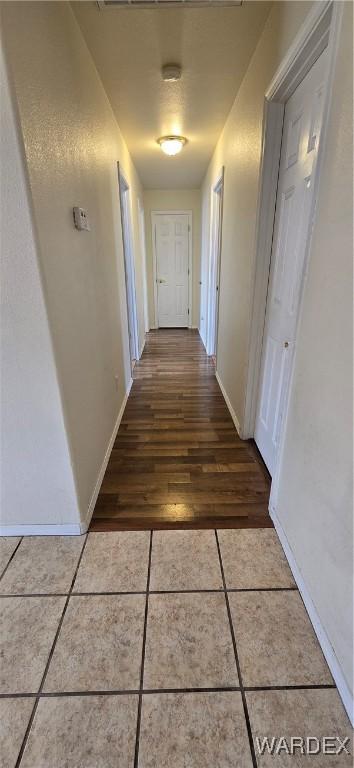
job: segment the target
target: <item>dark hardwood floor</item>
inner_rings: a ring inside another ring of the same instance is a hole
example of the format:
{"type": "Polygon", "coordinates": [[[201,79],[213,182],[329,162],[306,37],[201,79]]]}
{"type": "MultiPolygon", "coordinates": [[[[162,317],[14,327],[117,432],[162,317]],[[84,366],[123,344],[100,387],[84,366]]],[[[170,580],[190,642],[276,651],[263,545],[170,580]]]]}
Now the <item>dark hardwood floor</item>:
{"type": "Polygon", "coordinates": [[[102,485],[91,524],[91,531],[128,529],[254,527],[272,527],[268,512],[270,481],[267,471],[253,441],[242,441],[238,436],[216,379],[213,361],[207,356],[197,331],[181,329],[150,331],[147,337],[144,353],[134,370],[134,381],[102,485]]]}

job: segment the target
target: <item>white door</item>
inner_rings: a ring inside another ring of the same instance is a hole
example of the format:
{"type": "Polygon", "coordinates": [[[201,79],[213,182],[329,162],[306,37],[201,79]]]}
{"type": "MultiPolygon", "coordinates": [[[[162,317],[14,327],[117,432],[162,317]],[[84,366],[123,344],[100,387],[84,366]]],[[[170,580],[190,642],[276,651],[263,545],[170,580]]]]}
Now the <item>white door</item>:
{"type": "Polygon", "coordinates": [[[168,214],[154,214],[154,229],[156,264],[156,283],[157,315],[158,327],[187,327],[189,322],[189,214],[168,213],[168,214]]]}
{"type": "Polygon", "coordinates": [[[290,375],[296,337],[296,330],[304,267],[306,242],[309,230],[312,193],[312,181],[319,142],[322,116],[326,50],[316,62],[285,105],[282,145],[275,218],[273,245],[262,356],[260,387],[256,422],[255,439],[271,475],[275,468],[284,412],[286,407],[290,375]]]}

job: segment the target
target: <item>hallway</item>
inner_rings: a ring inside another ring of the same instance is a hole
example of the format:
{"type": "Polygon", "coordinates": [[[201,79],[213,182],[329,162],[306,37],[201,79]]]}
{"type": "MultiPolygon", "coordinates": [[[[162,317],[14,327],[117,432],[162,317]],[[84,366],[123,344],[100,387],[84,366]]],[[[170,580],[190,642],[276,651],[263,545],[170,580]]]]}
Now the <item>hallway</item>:
{"type": "Polygon", "coordinates": [[[270,485],[268,474],[252,441],[240,441],[215,376],[214,364],[207,355],[197,330],[161,329],[147,333],[145,348],[141,359],[134,367],[134,381],[98,498],[90,530],[148,529],[152,528],[267,527],[273,525],[267,513],[270,485]]]}
{"type": "Polygon", "coordinates": [[[349,768],[353,762],[354,687],[353,652],[353,259],[353,3],[345,0],[75,0],[0,0],[1,200],[1,301],[0,632],[0,768],[306,768],[349,768]]]}

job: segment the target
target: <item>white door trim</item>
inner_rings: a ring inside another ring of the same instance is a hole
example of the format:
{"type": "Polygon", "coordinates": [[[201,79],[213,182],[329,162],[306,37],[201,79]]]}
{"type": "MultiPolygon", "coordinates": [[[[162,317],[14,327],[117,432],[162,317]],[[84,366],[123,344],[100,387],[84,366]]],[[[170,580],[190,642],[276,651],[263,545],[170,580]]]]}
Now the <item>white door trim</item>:
{"type": "Polygon", "coordinates": [[[143,204],[140,198],[138,198],[139,231],[140,239],[142,263],[143,283],[144,312],[144,316],[145,334],[150,330],[149,322],[148,301],[147,276],[147,267],[146,246],[145,223],[145,213],[143,204]]]}
{"type": "Polygon", "coordinates": [[[222,235],[223,201],[224,189],[224,165],[222,167],[210,189],[210,212],[209,245],[208,280],[207,291],[206,324],[206,350],[208,355],[214,355],[217,359],[217,343],[218,329],[219,307],[219,288],[217,297],[217,285],[220,289],[221,259],[222,235]],[[218,222],[216,222],[216,195],[220,195],[218,218],[218,222]],[[218,225],[218,241],[216,254],[214,253],[215,243],[215,229],[218,225]],[[216,262],[216,270],[213,269],[213,263],[214,257],[216,262]]]}
{"type": "Polygon", "coordinates": [[[189,319],[187,327],[192,328],[192,303],[193,281],[193,237],[192,228],[193,224],[192,219],[192,210],[174,210],[155,210],[151,211],[151,225],[153,256],[153,273],[154,295],[154,313],[155,329],[158,329],[158,314],[157,291],[157,262],[156,239],[156,232],[155,227],[156,217],[162,215],[188,215],[188,231],[189,235],[188,240],[188,266],[189,274],[188,297],[188,315],[189,319]]]}
{"type": "Polygon", "coordinates": [[[128,320],[128,334],[130,321],[129,314],[128,283],[127,269],[129,270],[130,282],[132,289],[131,293],[132,325],[132,331],[133,349],[129,351],[134,360],[139,360],[138,328],[137,311],[136,288],[133,240],[132,221],[131,196],[129,194],[127,207],[128,215],[128,232],[126,232],[127,248],[124,236],[124,218],[125,220],[123,194],[130,192],[129,185],[118,161],[118,173],[120,204],[121,216],[122,236],[124,259],[124,269],[126,289],[127,318],[128,320]]]}
{"type": "MultiPolygon", "coordinates": [[[[325,48],[328,47],[327,69],[321,138],[314,175],[310,223],[305,249],[304,277],[308,268],[308,255],[317,200],[324,145],[326,140],[328,117],[342,10],[342,3],[325,0],[314,5],[276,73],[265,94],[260,179],[257,213],[256,238],[256,250],[253,274],[253,295],[251,306],[247,378],[244,413],[244,421],[241,435],[245,440],[254,436],[257,404],[260,381],[263,335],[264,330],[276,200],[283,122],[285,103],[325,48]]],[[[274,506],[279,482],[279,470],[286,431],[286,413],[285,411],[277,463],[277,468],[272,482],[271,499],[271,507],[274,506]]],[[[290,377],[287,401],[290,397],[292,377],[290,377]]],[[[298,315],[298,322],[301,315],[303,290],[298,315]]]]}

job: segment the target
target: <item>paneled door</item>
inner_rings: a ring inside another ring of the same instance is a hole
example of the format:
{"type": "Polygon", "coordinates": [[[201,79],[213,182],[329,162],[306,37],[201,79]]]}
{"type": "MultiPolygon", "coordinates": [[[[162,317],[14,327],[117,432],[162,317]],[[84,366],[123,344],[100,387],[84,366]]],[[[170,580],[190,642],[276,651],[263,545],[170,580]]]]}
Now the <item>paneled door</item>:
{"type": "Polygon", "coordinates": [[[189,213],[153,213],[153,234],[155,246],[155,268],[157,313],[157,321],[158,327],[189,327],[189,271],[190,267],[189,240],[189,213]]]}
{"type": "Polygon", "coordinates": [[[284,413],[286,408],[292,362],[294,354],[297,323],[303,278],[307,240],[311,223],[310,218],[312,206],[312,184],[321,131],[326,55],[324,51],[285,105],[283,133],[274,228],[273,244],[262,355],[260,386],[256,420],[255,439],[271,475],[275,469],[284,413]]]}

